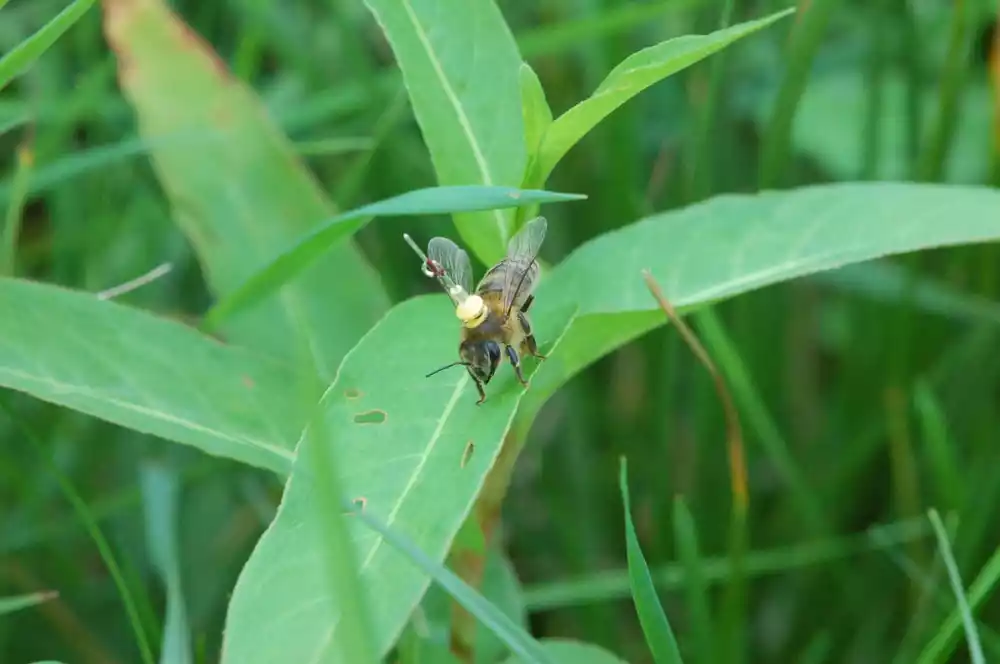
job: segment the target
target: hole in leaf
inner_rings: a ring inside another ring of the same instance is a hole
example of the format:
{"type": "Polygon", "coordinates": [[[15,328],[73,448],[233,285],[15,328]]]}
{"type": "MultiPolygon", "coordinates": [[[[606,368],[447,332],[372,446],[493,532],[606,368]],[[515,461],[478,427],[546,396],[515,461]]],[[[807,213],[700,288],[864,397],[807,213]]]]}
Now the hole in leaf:
{"type": "Polygon", "coordinates": [[[471,458],[475,448],[473,440],[469,440],[466,445],[463,454],[460,464],[461,469],[465,467],[471,458]]]}
{"type": "Polygon", "coordinates": [[[383,424],[387,419],[387,412],[380,410],[372,410],[360,413],[359,413],[354,416],[354,422],[358,424],[383,424]]]}
{"type": "Polygon", "coordinates": [[[348,512],[345,514],[349,516],[359,512],[363,512],[367,504],[367,500],[364,496],[360,496],[351,500],[351,503],[354,508],[354,510],[348,512]]]}
{"type": "Polygon", "coordinates": [[[344,393],[345,398],[352,400],[357,399],[363,396],[363,392],[356,388],[348,388],[344,393]]]}

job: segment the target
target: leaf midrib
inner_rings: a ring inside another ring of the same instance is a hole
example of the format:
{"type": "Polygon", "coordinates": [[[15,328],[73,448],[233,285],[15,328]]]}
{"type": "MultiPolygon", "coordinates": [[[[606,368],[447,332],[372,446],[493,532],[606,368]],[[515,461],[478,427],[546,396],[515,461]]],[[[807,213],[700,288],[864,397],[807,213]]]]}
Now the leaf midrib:
{"type": "Polygon", "coordinates": [[[0,367],[0,374],[5,374],[26,382],[45,386],[57,394],[81,396],[97,402],[101,402],[164,422],[176,425],[194,432],[208,435],[223,441],[253,448],[273,454],[289,462],[294,460],[295,456],[292,451],[252,438],[233,436],[220,431],[151,407],[116,398],[94,391],[89,387],[62,382],[49,377],[29,373],[6,367],[0,367]]]}
{"type": "MultiPolygon", "coordinates": [[[[387,528],[392,527],[411,490],[416,486],[430,457],[448,422],[454,409],[463,393],[469,379],[467,374],[463,374],[438,420],[436,427],[422,453],[419,461],[410,475],[408,482],[399,495],[392,509],[386,518],[385,524],[387,528]]],[[[326,651],[326,647],[332,639],[340,622],[341,613],[338,612],[317,650],[316,657],[310,664],[317,664],[326,651]]],[[[361,563],[358,570],[359,577],[370,565],[385,540],[380,534],[365,558],[361,563]]]]}
{"type": "MultiPolygon", "coordinates": [[[[416,34],[430,61],[448,100],[455,110],[462,132],[466,136],[484,184],[489,185],[494,184],[488,165],[473,131],[466,112],[447,77],[422,25],[412,9],[410,0],[403,0],[403,6],[416,34]]],[[[499,209],[492,212],[504,238],[510,236],[505,217],[499,209]]]]}

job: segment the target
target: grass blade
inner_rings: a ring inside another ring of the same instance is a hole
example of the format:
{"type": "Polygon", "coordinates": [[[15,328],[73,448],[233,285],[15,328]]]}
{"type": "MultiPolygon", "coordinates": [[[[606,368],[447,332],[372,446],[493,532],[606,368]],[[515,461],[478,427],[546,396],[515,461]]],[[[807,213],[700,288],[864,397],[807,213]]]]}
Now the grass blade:
{"type": "Polygon", "coordinates": [[[40,438],[11,409],[5,399],[0,399],[0,409],[22,434],[48,466],[57,481],[60,489],[72,506],[78,517],[83,523],[98,549],[100,555],[113,579],[132,627],[142,659],[145,664],[155,664],[149,640],[142,625],[137,606],[109,544],[103,535],[87,505],[74,488],[71,482],[49,459],[40,438]]]}
{"type": "Polygon", "coordinates": [[[759,185],[761,189],[776,188],[780,184],[787,161],[792,128],[798,104],[807,86],[812,65],[831,15],[839,0],[816,0],[805,5],[806,9],[793,30],[787,61],[789,66],[775,101],[773,113],[764,135],[761,157],[759,185]]]}
{"type": "Polygon", "coordinates": [[[354,512],[366,525],[383,537],[386,542],[403,554],[415,565],[432,578],[469,612],[473,615],[526,664],[551,664],[551,660],[536,641],[501,610],[490,602],[450,570],[436,562],[406,537],[388,527],[380,520],[368,515],[363,509],[354,512]]]}
{"type": "MultiPolygon", "coordinates": [[[[319,408],[305,434],[304,444],[309,473],[316,478],[317,493],[312,516],[320,526],[321,542],[318,550],[324,559],[323,571],[330,600],[342,604],[343,637],[334,644],[334,651],[339,653],[343,661],[361,664],[377,664],[379,660],[375,645],[368,595],[360,580],[357,553],[350,538],[343,514],[352,512],[356,506],[341,507],[345,502],[332,443],[334,439],[327,428],[324,413],[319,408]]],[[[307,394],[313,386],[306,384],[303,391],[307,394]]],[[[308,362],[300,362],[304,369],[308,368],[308,362]]],[[[319,399],[313,398],[311,403],[322,403],[319,399]]],[[[310,373],[303,371],[300,375],[308,377],[310,373]]]]}
{"type": "MultiPolygon", "coordinates": [[[[931,531],[926,519],[919,518],[873,527],[867,531],[848,536],[755,551],[748,554],[745,561],[745,572],[748,577],[784,573],[797,569],[832,562],[844,558],[900,545],[926,537],[931,531]]],[[[612,570],[589,575],[583,578],[545,583],[525,588],[524,597],[528,610],[535,612],[602,601],[610,601],[628,597],[630,593],[630,578],[627,570],[612,570]]],[[[656,568],[652,572],[653,581],[660,590],[676,590],[684,587],[686,572],[683,563],[674,563],[656,568]]],[[[711,556],[702,559],[702,571],[708,584],[726,583],[734,572],[730,556],[711,556]]]]}
{"type": "Polygon", "coordinates": [[[0,616],[4,615],[35,606],[58,597],[58,592],[54,591],[45,591],[15,596],[0,597],[0,616]]]}
{"type": "MultiPolygon", "coordinates": [[[[937,634],[925,648],[917,660],[917,664],[940,664],[947,661],[954,647],[958,636],[958,632],[962,625],[962,618],[958,610],[954,610],[942,625],[937,634]]],[[[967,605],[970,611],[974,611],[989,598],[1000,582],[1000,547],[998,547],[983,567],[967,594],[967,605]]]]}
{"type": "Polygon", "coordinates": [[[177,474],[170,467],[157,463],[146,463],[141,467],[140,476],[145,515],[146,537],[151,560],[166,590],[166,609],[160,655],[160,664],[192,664],[190,637],[178,547],[177,514],[180,487],[177,474]]]}
{"type": "Polygon", "coordinates": [[[657,664],[678,663],[682,662],[677,643],[659,599],[648,567],[644,559],[631,517],[627,479],[627,460],[622,456],[620,468],[620,487],[624,508],[628,566],[632,595],[646,641],[657,664]]]}
{"type": "Polygon", "coordinates": [[[315,229],[279,255],[265,267],[254,274],[240,287],[220,302],[206,315],[205,324],[209,329],[216,329],[223,320],[272,294],[311,264],[334,245],[358,230],[370,219],[377,216],[398,215],[426,215],[499,209],[550,202],[578,200],[587,196],[535,190],[522,190],[510,187],[471,185],[458,185],[419,189],[344,213],[318,225],[315,229]]]}
{"type": "Polygon", "coordinates": [[[17,153],[17,164],[11,188],[11,196],[8,206],[5,222],[2,231],[2,241],[0,241],[0,276],[13,276],[16,271],[16,257],[22,222],[23,209],[33,166],[33,154],[30,147],[22,146],[17,153]]]}
{"type": "Polygon", "coordinates": [[[605,78],[591,96],[577,104],[555,120],[543,139],[534,168],[527,181],[532,186],[539,186],[547,180],[552,171],[566,153],[598,124],[618,108],[648,87],[689,66],[768,26],[794,12],[794,7],[757,20],[751,21],[705,35],[688,35],[665,41],[635,53],[622,61],[605,78]]]}
{"type": "Polygon", "coordinates": [[[22,73],[47,50],[95,4],[95,0],[76,0],[33,35],[24,41],[0,59],[0,90],[22,73]]]}
{"type": "Polygon", "coordinates": [[[975,622],[964,591],[960,574],[953,556],[947,533],[936,510],[932,508],[927,514],[934,529],[941,555],[946,567],[951,585],[957,601],[970,653],[972,664],[985,664],[985,659],[975,622]]]}
{"type": "Polygon", "coordinates": [[[692,636],[697,654],[696,661],[705,663],[717,661],[712,636],[714,632],[709,604],[707,583],[703,573],[696,526],[691,513],[683,497],[676,496],[673,509],[675,536],[681,561],[685,571],[685,586],[692,636]]]}

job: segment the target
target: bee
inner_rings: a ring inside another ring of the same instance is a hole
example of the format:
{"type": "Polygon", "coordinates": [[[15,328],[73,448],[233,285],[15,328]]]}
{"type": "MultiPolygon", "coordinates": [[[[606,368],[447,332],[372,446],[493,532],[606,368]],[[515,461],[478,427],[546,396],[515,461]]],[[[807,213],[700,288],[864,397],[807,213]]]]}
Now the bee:
{"type": "Polygon", "coordinates": [[[486,272],[473,293],[471,289],[472,270],[468,254],[448,238],[434,237],[429,242],[426,256],[407,234],[404,238],[422,259],[424,275],[437,279],[452,300],[460,323],[459,360],[431,372],[428,377],[453,366],[464,366],[475,382],[479,395],[478,406],[486,400],[485,386],[493,377],[504,355],[510,363],[519,382],[526,387],[530,387],[521,370],[521,358],[528,355],[543,361],[547,357],[539,353],[528,312],[534,300],[533,291],[539,279],[538,253],[547,229],[545,217],[537,217],[524,225],[509,241],[506,256],[486,272]]]}

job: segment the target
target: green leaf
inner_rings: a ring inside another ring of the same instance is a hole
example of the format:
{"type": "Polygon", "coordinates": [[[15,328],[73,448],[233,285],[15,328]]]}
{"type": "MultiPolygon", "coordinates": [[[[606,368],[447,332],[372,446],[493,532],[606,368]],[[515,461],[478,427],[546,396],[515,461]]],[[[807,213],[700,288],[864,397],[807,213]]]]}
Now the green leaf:
{"type": "Polygon", "coordinates": [[[554,121],[543,139],[533,174],[527,181],[532,187],[537,183],[544,183],[554,168],[567,152],[601,121],[630,99],[657,82],[725,48],[731,44],[793,13],[796,9],[790,8],[761,19],[740,24],[705,35],[687,35],[668,40],[635,53],[624,60],[610,72],[591,96],[570,109],[554,121]]]}
{"type": "Polygon", "coordinates": [[[624,507],[627,558],[632,595],[641,626],[654,660],[658,664],[682,662],[676,640],[658,597],[657,592],[641,549],[631,516],[627,477],[627,460],[622,456],[620,471],[620,486],[624,507]]]}
{"type": "Polygon", "coordinates": [[[0,328],[0,385],[142,432],[196,447],[203,451],[283,473],[290,469],[296,430],[305,420],[303,410],[286,388],[292,378],[288,369],[235,348],[228,348],[186,326],[83,293],[20,280],[0,279],[0,328]]]}
{"type": "Polygon", "coordinates": [[[699,550],[698,533],[694,518],[682,496],[676,496],[673,503],[674,536],[681,561],[685,571],[686,608],[688,615],[690,638],[694,645],[693,649],[697,654],[696,661],[705,662],[717,661],[713,636],[715,632],[711,615],[708,587],[703,570],[704,564],[699,550]]]}
{"type": "MultiPolygon", "coordinates": [[[[225,298],[272,258],[276,248],[287,246],[336,213],[332,205],[295,155],[290,143],[270,119],[252,91],[231,76],[217,56],[159,0],[118,0],[104,4],[107,40],[118,56],[120,85],[136,111],[141,137],[149,141],[154,169],[173,206],[176,222],[194,246],[214,295],[225,298]]],[[[297,341],[303,334],[320,376],[331,377],[345,354],[390,305],[376,272],[351,241],[332,248],[324,261],[312,266],[289,285],[281,297],[265,302],[230,321],[223,333],[236,342],[294,362],[297,341]]]]}
{"type": "MultiPolygon", "coordinates": [[[[882,551],[925,538],[932,532],[926,519],[920,518],[872,527],[862,533],[749,552],[739,573],[752,576],[779,575],[802,568],[827,563],[873,551],[882,551]]],[[[524,595],[528,609],[534,612],[619,600],[630,596],[630,581],[628,570],[605,570],[575,579],[549,582],[525,588],[524,595]]],[[[668,563],[653,570],[652,574],[655,584],[662,590],[681,590],[687,583],[684,563],[668,563]]],[[[706,582],[717,584],[727,583],[734,573],[732,556],[727,555],[703,558],[702,570],[706,582]]]]}
{"type": "Polygon", "coordinates": [[[14,596],[0,597],[0,616],[4,615],[35,606],[58,597],[58,593],[54,591],[46,591],[14,596]]]}
{"type": "Polygon", "coordinates": [[[532,205],[544,202],[553,202],[585,199],[584,195],[488,186],[467,185],[428,188],[413,191],[350,211],[324,222],[249,278],[247,282],[213,308],[206,317],[206,324],[212,329],[223,320],[267,297],[308,267],[337,243],[344,240],[363,226],[371,217],[394,215],[427,215],[457,211],[484,210],[532,205]]]}
{"type": "Polygon", "coordinates": [[[0,410],[34,449],[42,459],[55,480],[60,490],[72,507],[77,519],[90,536],[115,585],[132,630],[143,664],[154,664],[150,641],[140,617],[136,599],[127,584],[121,568],[107,539],[102,532],[92,511],[86,501],[82,498],[70,479],[50,456],[50,451],[30,423],[21,418],[20,414],[10,407],[5,395],[0,395],[0,410]]]}
{"type": "MultiPolygon", "coordinates": [[[[963,622],[961,612],[956,607],[941,624],[938,631],[924,649],[917,660],[917,664],[940,664],[948,661],[952,654],[963,622]]],[[[981,605],[988,600],[1000,584],[1000,547],[997,547],[982,568],[966,594],[966,603],[970,613],[978,610],[981,605]]]]}
{"type": "Polygon", "coordinates": [[[139,469],[145,514],[146,540],[151,561],[166,591],[166,605],[160,656],[160,664],[188,664],[192,663],[190,637],[184,595],[178,546],[177,519],[180,486],[176,472],[171,468],[157,462],[147,462],[139,469]]]}
{"type": "MultiPolygon", "coordinates": [[[[529,632],[528,619],[519,581],[512,564],[498,547],[492,547],[488,550],[483,576],[481,591],[485,598],[489,600],[525,632],[529,632]]],[[[488,628],[480,623],[477,628],[475,647],[476,662],[480,664],[489,664],[497,661],[507,652],[507,648],[497,636],[488,628]]]]}
{"type": "Polygon", "coordinates": [[[1000,192],[988,188],[900,183],[847,183],[806,187],[790,191],[720,196],[685,208],[654,215],[586,242],[545,276],[536,292],[536,306],[579,306],[579,312],[560,347],[561,363],[541,366],[518,416],[518,430],[524,430],[545,400],[571,376],[610,351],[666,321],[646,289],[639,270],[650,269],[674,307],[686,309],[811,274],[890,255],[937,247],[1000,240],[1000,192]]]}
{"type": "Polygon", "coordinates": [[[512,651],[531,664],[554,664],[535,640],[502,610],[491,603],[448,568],[432,559],[409,539],[362,510],[356,516],[378,534],[391,546],[404,555],[427,575],[432,578],[487,629],[512,651]]]}
{"type": "Polygon", "coordinates": [[[0,59],[0,90],[27,69],[42,55],[67,31],[81,19],[94,4],[96,0],[76,0],[67,7],[33,35],[18,45],[0,59]]]}
{"type": "MultiPolygon", "coordinates": [[[[558,664],[625,664],[624,660],[595,645],[564,639],[545,639],[539,642],[542,648],[552,661],[558,664]]],[[[505,660],[503,664],[524,664],[525,660],[515,655],[505,660]]]]}
{"type": "Polygon", "coordinates": [[[950,583],[956,598],[964,629],[970,655],[970,659],[973,664],[985,664],[985,659],[978,631],[966,595],[959,570],[953,555],[948,535],[937,511],[931,508],[928,513],[929,519],[934,529],[941,555],[948,573],[950,583]]]}
{"type": "MultiPolygon", "coordinates": [[[[446,295],[416,297],[393,308],[346,357],[333,384],[328,387],[322,403],[331,444],[336,444],[343,494],[360,508],[410,540],[431,559],[440,563],[469,511],[497,454],[524,392],[509,369],[499,372],[487,387],[488,401],[477,407],[475,387],[461,367],[424,379],[426,372],[457,358],[458,330],[446,295]]],[[[318,535],[309,518],[317,490],[299,471],[297,461],[275,518],[245,566],[236,585],[227,616],[223,661],[253,664],[257,662],[321,660],[332,656],[331,646],[338,638],[340,608],[314,583],[323,563],[317,556],[318,535]]],[[[427,586],[428,578],[354,519],[349,525],[360,563],[360,576],[367,592],[379,653],[384,655],[396,639],[427,586]]],[[[548,364],[560,362],[558,341],[573,311],[539,306],[533,322],[548,364]]],[[[524,369],[530,375],[533,362],[527,359],[524,369]]]]}
{"type": "Polygon", "coordinates": [[[530,159],[534,157],[540,145],[542,138],[553,121],[553,115],[546,98],[544,90],[535,72],[528,63],[522,63],[519,72],[520,93],[523,119],[525,132],[525,142],[527,154],[530,159]]]}
{"type": "MultiPolygon", "coordinates": [[[[522,61],[505,20],[492,0],[364,0],[391,44],[440,185],[474,184],[520,186],[527,162],[519,90],[519,72],[522,61]]],[[[512,230],[512,215],[500,210],[455,215],[455,224],[465,244],[486,264],[492,264],[502,257],[512,230]]]]}

